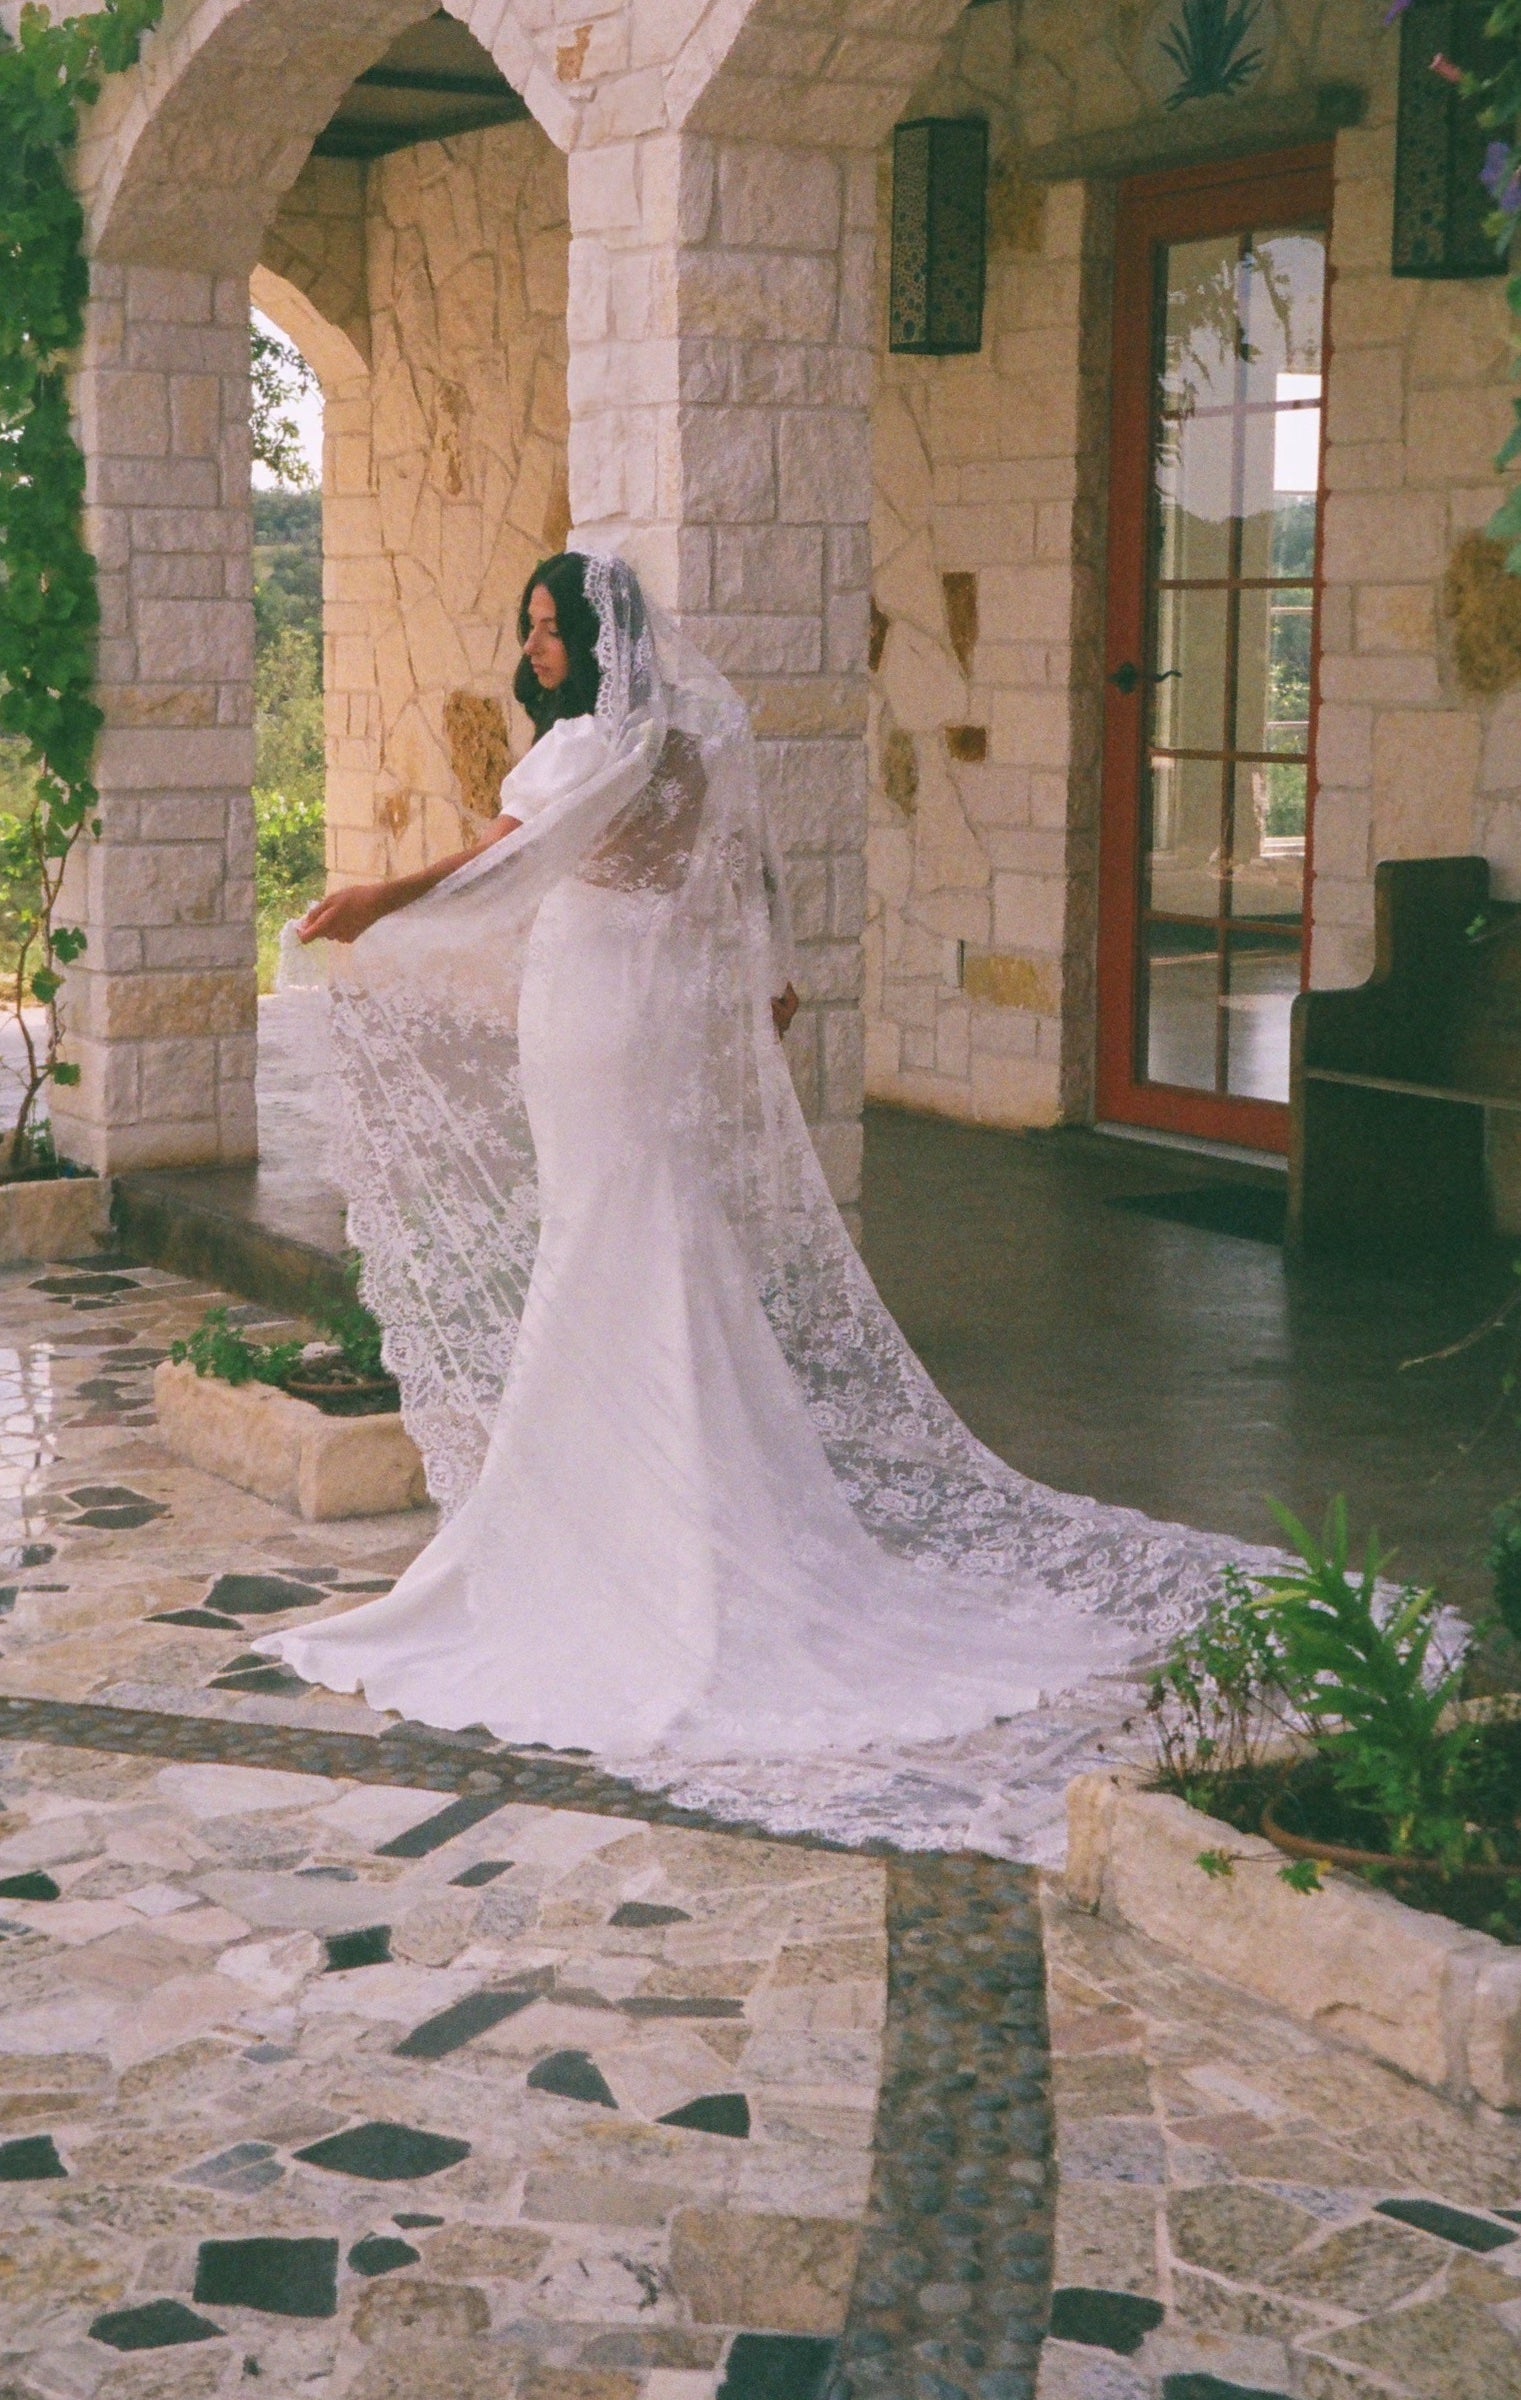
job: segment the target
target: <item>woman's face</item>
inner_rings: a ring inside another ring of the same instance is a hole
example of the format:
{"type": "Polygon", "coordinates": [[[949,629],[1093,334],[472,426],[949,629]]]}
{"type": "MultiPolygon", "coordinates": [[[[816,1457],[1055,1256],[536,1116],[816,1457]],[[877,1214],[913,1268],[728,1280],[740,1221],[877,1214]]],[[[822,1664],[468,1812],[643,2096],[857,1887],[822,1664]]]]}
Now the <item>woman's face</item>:
{"type": "Polygon", "coordinates": [[[547,691],[557,690],[565,682],[570,672],[569,654],[558,628],[555,600],[543,585],[534,587],[528,602],[529,630],[523,651],[540,686],[547,691]]]}

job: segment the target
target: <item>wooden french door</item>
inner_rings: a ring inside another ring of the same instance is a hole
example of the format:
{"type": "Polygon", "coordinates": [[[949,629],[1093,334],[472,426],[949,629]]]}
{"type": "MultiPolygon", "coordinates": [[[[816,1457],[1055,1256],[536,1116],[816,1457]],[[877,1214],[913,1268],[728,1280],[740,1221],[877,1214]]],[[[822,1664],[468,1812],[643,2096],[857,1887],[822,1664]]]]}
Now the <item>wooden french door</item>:
{"type": "Polygon", "coordinates": [[[1288,1148],[1289,1009],[1305,978],[1313,815],[1330,151],[1319,148],[1133,181],[1121,194],[1116,269],[1104,797],[1100,852],[1099,1117],[1276,1151],[1288,1148]]]}

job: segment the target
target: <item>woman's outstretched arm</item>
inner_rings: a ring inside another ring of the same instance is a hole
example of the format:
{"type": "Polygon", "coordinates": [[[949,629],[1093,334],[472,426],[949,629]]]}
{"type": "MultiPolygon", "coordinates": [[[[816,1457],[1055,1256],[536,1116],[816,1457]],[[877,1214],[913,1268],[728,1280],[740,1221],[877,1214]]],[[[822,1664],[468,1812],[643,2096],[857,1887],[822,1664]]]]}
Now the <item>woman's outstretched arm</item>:
{"type": "Polygon", "coordinates": [[[297,927],[298,938],[305,944],[320,938],[350,944],[382,917],[400,909],[427,892],[516,829],[522,821],[504,814],[472,845],[412,873],[387,880],[351,886],[331,894],[314,904],[297,927]]]}

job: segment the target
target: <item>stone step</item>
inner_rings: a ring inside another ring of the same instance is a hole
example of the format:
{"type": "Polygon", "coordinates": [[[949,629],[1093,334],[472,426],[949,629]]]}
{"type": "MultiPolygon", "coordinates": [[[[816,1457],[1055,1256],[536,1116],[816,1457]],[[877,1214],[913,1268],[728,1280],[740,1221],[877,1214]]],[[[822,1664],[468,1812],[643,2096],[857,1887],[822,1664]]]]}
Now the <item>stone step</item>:
{"type": "Polygon", "coordinates": [[[116,1178],[113,1217],[115,1237],[124,1252],[141,1261],[195,1277],[289,1313],[303,1315],[351,1297],[344,1275],[346,1245],[341,1198],[331,1188],[303,1175],[292,1177],[252,1168],[131,1172],[116,1178]]]}

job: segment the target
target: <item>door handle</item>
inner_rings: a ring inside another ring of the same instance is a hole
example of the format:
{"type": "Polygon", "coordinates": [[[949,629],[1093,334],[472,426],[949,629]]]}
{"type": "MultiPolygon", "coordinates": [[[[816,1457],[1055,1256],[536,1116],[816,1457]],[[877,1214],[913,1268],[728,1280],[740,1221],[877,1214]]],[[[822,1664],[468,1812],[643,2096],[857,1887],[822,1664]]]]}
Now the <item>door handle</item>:
{"type": "Polygon", "coordinates": [[[1178,678],[1182,670],[1174,669],[1144,674],[1134,662],[1127,661],[1109,675],[1108,681],[1124,696],[1132,696],[1140,687],[1144,680],[1155,683],[1178,678]]]}

